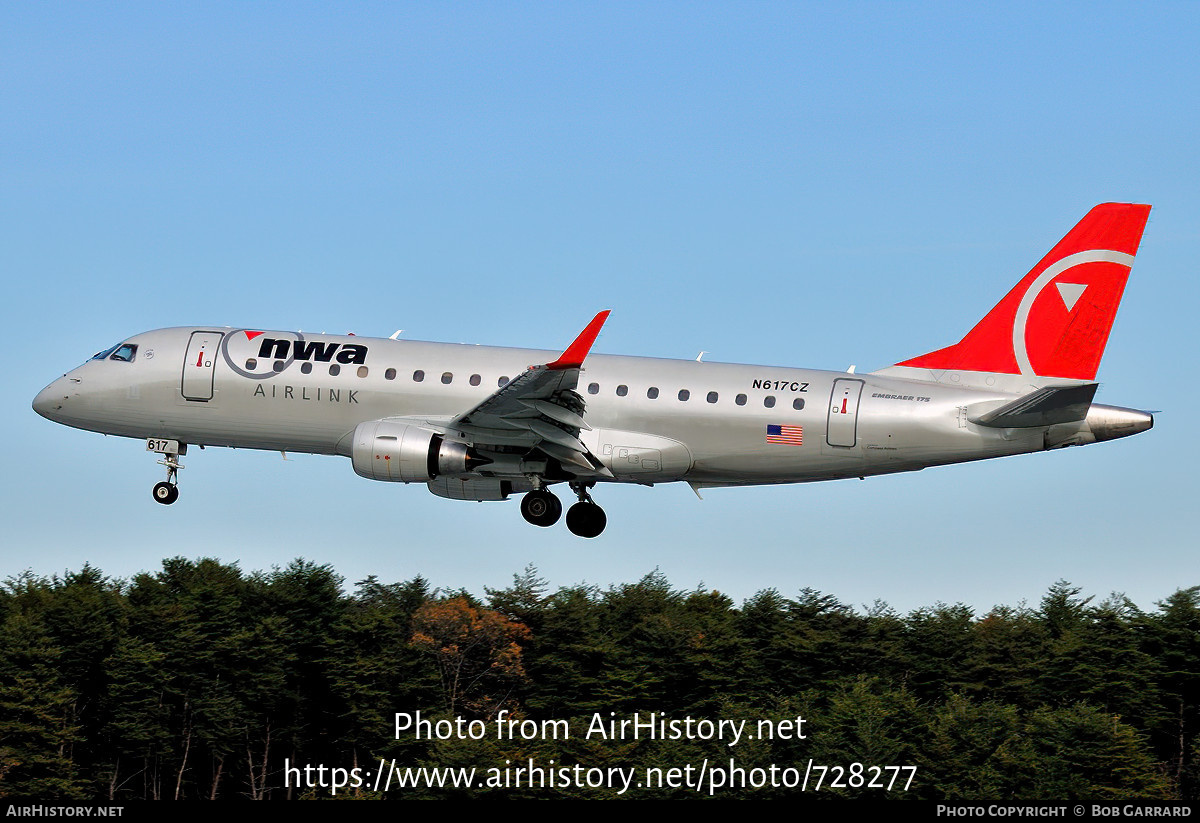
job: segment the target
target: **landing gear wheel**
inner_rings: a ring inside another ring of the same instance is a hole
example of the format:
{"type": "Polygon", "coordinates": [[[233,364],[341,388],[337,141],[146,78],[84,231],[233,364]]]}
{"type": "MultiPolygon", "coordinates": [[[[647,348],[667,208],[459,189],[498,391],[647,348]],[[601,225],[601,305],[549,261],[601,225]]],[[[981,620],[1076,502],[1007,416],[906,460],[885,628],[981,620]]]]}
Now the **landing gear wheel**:
{"type": "Polygon", "coordinates": [[[525,494],[521,502],[521,512],[524,518],[531,524],[542,527],[548,527],[554,525],[560,518],[562,511],[562,505],[558,498],[551,493],[543,489],[536,489],[525,494]]]}
{"type": "Polygon", "coordinates": [[[156,439],[152,438],[147,441],[147,449],[163,454],[163,459],[159,463],[167,468],[167,477],[165,481],[155,484],[152,490],[152,495],[156,502],[166,505],[172,504],[178,499],[179,493],[176,483],[179,470],[183,468],[179,461],[179,456],[187,453],[187,444],[168,439],[156,439]]]}
{"type": "Polygon", "coordinates": [[[602,508],[593,502],[587,501],[582,501],[571,506],[567,513],[566,522],[568,529],[574,534],[581,537],[590,538],[596,537],[602,533],[607,523],[607,518],[602,508]]]}
{"type": "Polygon", "coordinates": [[[153,488],[152,493],[155,501],[165,505],[173,504],[177,499],[179,495],[178,489],[176,485],[166,482],[158,482],[153,488]]]}

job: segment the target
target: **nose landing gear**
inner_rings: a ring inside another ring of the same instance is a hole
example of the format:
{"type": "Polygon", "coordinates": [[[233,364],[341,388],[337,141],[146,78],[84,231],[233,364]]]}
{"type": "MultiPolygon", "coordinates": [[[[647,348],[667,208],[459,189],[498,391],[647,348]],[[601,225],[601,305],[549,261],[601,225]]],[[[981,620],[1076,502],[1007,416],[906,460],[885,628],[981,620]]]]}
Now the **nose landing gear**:
{"type": "Polygon", "coordinates": [[[167,467],[167,477],[166,481],[155,484],[152,490],[152,496],[156,502],[166,505],[172,504],[178,499],[179,493],[177,486],[177,472],[184,467],[179,462],[179,456],[186,454],[187,445],[174,440],[150,439],[147,443],[147,450],[163,454],[163,459],[157,462],[167,467]]]}
{"type": "Polygon", "coordinates": [[[168,505],[174,502],[178,497],[179,492],[176,484],[169,482],[160,482],[155,484],[152,490],[152,494],[156,502],[168,505]]]}

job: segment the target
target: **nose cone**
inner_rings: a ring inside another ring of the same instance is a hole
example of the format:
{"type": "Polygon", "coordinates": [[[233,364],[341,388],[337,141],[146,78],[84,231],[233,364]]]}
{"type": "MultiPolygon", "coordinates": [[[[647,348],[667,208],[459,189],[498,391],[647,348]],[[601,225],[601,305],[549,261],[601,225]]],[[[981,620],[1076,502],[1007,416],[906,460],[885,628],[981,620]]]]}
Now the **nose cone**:
{"type": "Polygon", "coordinates": [[[59,378],[44,388],[33,400],[32,407],[39,415],[56,422],[60,419],[60,412],[66,401],[69,392],[64,384],[66,378],[59,378]]]}

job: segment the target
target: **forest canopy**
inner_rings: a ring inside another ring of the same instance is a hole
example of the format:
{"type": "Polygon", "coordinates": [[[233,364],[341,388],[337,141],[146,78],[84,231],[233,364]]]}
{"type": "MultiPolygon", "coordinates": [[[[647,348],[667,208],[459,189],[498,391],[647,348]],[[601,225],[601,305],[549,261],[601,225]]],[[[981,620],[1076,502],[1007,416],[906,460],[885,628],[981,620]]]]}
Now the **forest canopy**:
{"type": "MultiPolygon", "coordinates": [[[[916,767],[907,790],[884,791],[851,781],[824,787],[819,796],[916,798],[930,800],[1199,799],[1200,587],[1181,589],[1147,612],[1118,594],[1100,600],[1061,580],[1034,606],[998,606],[985,613],[943,602],[902,615],[880,602],[861,611],[813,589],[788,594],[766,588],[738,605],[717,590],[679,590],[657,571],[632,584],[550,587],[533,566],[515,575],[510,587],[483,592],[433,590],[421,576],[390,584],[371,577],[348,589],[332,567],[301,560],[268,572],[248,572],[216,560],[175,557],[154,572],[119,581],[90,566],[56,577],[10,577],[0,590],[0,797],[72,800],[329,798],[331,792],[286,780],[288,766],[315,764],[375,770],[382,760],[406,768],[478,767],[531,763],[562,767],[662,769],[734,759],[745,769],[806,764],[916,767]],[[396,734],[398,712],[448,721],[495,723],[498,718],[581,731],[602,719],[633,717],[779,724],[794,734],[752,739],[598,739],[580,734],[508,738],[396,734]]],[[[384,791],[367,780],[337,797],[611,797],[611,786],[516,785],[422,786],[384,791]]],[[[729,785],[721,797],[800,797],[796,787],[729,785]]],[[[704,797],[686,786],[659,785],[640,788],[638,797],[704,797]]]]}

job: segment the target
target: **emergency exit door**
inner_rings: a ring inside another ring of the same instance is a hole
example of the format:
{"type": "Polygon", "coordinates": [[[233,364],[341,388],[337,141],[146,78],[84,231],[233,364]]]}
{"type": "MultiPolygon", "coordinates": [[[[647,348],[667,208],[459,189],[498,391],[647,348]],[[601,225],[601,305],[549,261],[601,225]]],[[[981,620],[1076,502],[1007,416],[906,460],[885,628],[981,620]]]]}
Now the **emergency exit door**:
{"type": "Polygon", "coordinates": [[[220,342],[223,336],[221,332],[198,331],[192,333],[183,365],[181,389],[184,399],[195,401],[209,401],[213,396],[214,368],[220,342]]]}
{"type": "Polygon", "coordinates": [[[855,379],[839,379],[834,382],[830,403],[827,425],[827,441],[830,446],[845,447],[854,447],[856,443],[858,408],[863,382],[855,379]]]}

